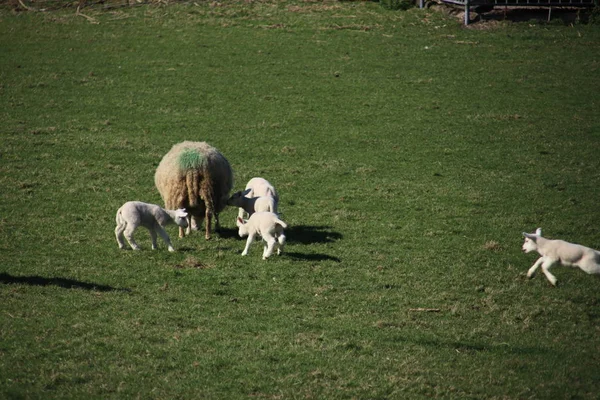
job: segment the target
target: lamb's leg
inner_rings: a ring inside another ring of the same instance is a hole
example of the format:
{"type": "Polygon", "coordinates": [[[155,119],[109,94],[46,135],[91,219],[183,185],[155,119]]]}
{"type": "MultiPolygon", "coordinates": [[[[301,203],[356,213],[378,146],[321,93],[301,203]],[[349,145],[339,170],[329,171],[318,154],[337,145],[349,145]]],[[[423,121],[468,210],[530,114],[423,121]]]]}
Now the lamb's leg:
{"type": "Polygon", "coordinates": [[[192,216],[188,221],[188,233],[192,232],[191,231],[191,230],[198,231],[200,228],[200,224],[201,224],[195,216],[192,216]]]}
{"type": "Polygon", "coordinates": [[[164,228],[159,225],[155,227],[156,232],[160,235],[163,240],[167,245],[170,252],[174,252],[175,250],[173,247],[169,237],[167,233],[164,229],[164,228]]]}
{"type": "Polygon", "coordinates": [[[119,224],[115,229],[115,235],[120,249],[124,249],[125,247],[123,233],[125,229],[126,225],[124,224],[119,224]]]}
{"type": "Polygon", "coordinates": [[[271,236],[272,237],[263,237],[266,243],[264,248],[263,255],[263,260],[267,259],[273,252],[276,242],[277,242],[275,238],[271,236]]]}
{"type": "Polygon", "coordinates": [[[134,228],[130,225],[128,225],[125,230],[124,233],[125,238],[126,238],[133,250],[140,250],[140,248],[134,239],[133,234],[135,232],[135,228],[134,228]]]}
{"type": "Polygon", "coordinates": [[[555,276],[549,272],[549,270],[556,262],[556,260],[545,260],[542,264],[542,270],[547,279],[548,279],[553,286],[557,286],[556,285],[557,280],[555,276]]]}
{"type": "MultiPolygon", "coordinates": [[[[244,219],[245,213],[244,209],[240,207],[238,213],[238,217],[242,219],[244,219]]],[[[237,219],[236,220],[237,222],[237,219]]]]}
{"type": "Polygon", "coordinates": [[[152,249],[155,250],[157,249],[157,235],[155,230],[156,228],[154,229],[149,229],[150,234],[152,243],[152,249]]]}
{"type": "MultiPolygon", "coordinates": [[[[186,229],[185,227],[185,234],[190,235],[192,230],[197,230],[197,224],[196,220],[194,216],[188,216],[187,219],[188,225],[186,229]]],[[[180,231],[184,229],[180,227],[180,231]]],[[[180,237],[182,237],[181,234],[180,237]]]]}
{"type": "Polygon", "coordinates": [[[248,254],[248,251],[250,246],[254,240],[254,234],[250,234],[247,239],[245,247],[242,253],[242,256],[244,256],[248,254]]]}
{"type": "Polygon", "coordinates": [[[280,234],[277,240],[278,242],[277,254],[280,255],[282,252],[286,242],[286,237],[284,234],[280,234]]]}
{"type": "Polygon", "coordinates": [[[585,272],[589,274],[600,274],[600,263],[599,263],[593,258],[584,258],[580,263],[578,266],[585,272]]]}
{"type": "MultiPolygon", "coordinates": [[[[179,237],[181,238],[185,237],[186,233],[186,231],[183,227],[179,227],[179,237]]],[[[193,217],[189,216],[187,218],[188,225],[187,230],[188,235],[190,232],[190,228],[192,220],[192,218],[193,217]]]]}
{"type": "Polygon", "coordinates": [[[543,257],[540,257],[529,270],[528,269],[527,276],[528,278],[532,278],[535,274],[536,271],[539,266],[543,263],[544,259],[543,257]]]}
{"type": "Polygon", "coordinates": [[[219,232],[220,231],[220,227],[219,214],[217,213],[214,214],[215,218],[215,232],[219,232]]]}

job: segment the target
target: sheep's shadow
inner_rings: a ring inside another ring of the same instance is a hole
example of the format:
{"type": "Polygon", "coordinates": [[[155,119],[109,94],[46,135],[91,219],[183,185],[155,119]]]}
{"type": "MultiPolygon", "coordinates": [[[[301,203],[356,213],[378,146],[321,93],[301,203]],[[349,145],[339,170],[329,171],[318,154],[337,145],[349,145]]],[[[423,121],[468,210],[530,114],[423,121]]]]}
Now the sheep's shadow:
{"type": "Polygon", "coordinates": [[[330,243],[342,239],[343,235],[338,232],[331,231],[331,226],[296,225],[288,228],[285,232],[288,243],[299,243],[303,244],[324,243],[330,243]]]}
{"type": "Polygon", "coordinates": [[[131,292],[131,289],[125,288],[117,288],[110,286],[86,282],[63,278],[48,278],[37,276],[15,276],[5,273],[0,273],[0,283],[7,284],[23,284],[33,286],[56,286],[67,289],[79,289],[102,292],[117,291],[131,292]]]}

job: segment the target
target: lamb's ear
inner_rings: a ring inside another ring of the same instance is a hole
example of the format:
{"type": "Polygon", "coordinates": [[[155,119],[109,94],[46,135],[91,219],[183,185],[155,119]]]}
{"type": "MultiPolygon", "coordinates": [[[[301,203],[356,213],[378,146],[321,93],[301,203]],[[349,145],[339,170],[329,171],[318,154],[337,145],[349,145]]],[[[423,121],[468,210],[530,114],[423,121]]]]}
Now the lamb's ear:
{"type": "Polygon", "coordinates": [[[179,217],[183,218],[187,218],[188,214],[185,209],[180,209],[176,210],[176,216],[179,217]]]}
{"type": "Polygon", "coordinates": [[[536,231],[536,235],[541,236],[542,236],[542,228],[540,227],[541,228],[537,228],[536,231]]]}
{"type": "Polygon", "coordinates": [[[239,226],[244,225],[244,222],[242,218],[238,217],[237,216],[236,224],[239,226]]]}
{"type": "Polygon", "coordinates": [[[248,189],[247,189],[242,192],[242,196],[245,196],[251,192],[253,190],[250,188],[248,189]]]}
{"type": "Polygon", "coordinates": [[[536,241],[537,237],[536,235],[527,233],[525,232],[523,232],[523,236],[530,239],[534,241],[536,241]]]}

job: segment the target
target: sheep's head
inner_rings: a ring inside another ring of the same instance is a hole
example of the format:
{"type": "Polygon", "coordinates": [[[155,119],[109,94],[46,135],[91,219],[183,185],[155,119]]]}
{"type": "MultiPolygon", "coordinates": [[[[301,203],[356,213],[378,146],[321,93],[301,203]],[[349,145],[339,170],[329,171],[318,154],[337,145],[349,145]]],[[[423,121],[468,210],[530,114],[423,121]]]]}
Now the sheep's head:
{"type": "Polygon", "coordinates": [[[179,209],[175,211],[175,223],[179,226],[183,228],[187,228],[188,224],[188,214],[185,209],[179,209]]]}
{"type": "Polygon", "coordinates": [[[523,232],[523,236],[525,237],[522,249],[525,253],[530,253],[528,252],[536,251],[538,247],[537,242],[538,238],[542,236],[542,232],[541,228],[538,228],[535,234],[531,234],[523,232]]]}

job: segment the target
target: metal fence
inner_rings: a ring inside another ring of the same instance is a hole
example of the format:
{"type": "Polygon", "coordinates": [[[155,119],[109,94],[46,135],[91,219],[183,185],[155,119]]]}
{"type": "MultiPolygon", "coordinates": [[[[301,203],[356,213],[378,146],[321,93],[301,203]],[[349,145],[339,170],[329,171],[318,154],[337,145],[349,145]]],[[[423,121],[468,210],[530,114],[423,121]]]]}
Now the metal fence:
{"type": "MultiPolygon", "coordinates": [[[[577,8],[598,6],[598,0],[440,0],[444,3],[459,5],[464,6],[464,24],[468,25],[470,21],[470,8],[477,6],[487,6],[492,7],[496,6],[507,7],[549,7],[549,14],[552,7],[570,7],[577,8]]],[[[420,7],[425,7],[424,0],[420,0],[420,7]]]]}

